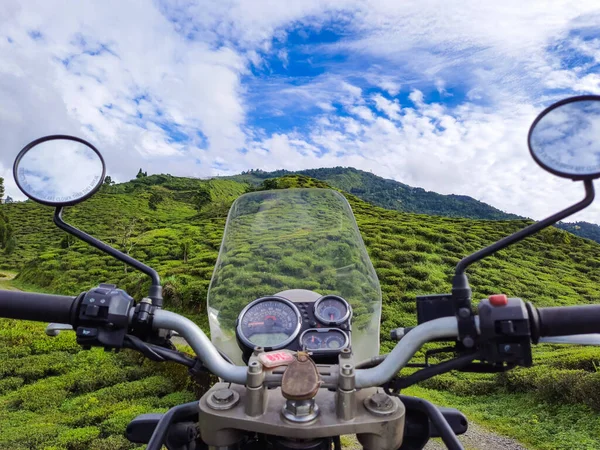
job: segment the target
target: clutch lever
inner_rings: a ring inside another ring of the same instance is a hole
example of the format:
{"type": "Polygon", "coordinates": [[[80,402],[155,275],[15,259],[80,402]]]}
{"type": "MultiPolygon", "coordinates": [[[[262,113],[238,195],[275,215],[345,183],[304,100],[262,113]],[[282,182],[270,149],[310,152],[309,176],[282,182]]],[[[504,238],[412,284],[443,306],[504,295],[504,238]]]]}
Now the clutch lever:
{"type": "Polygon", "coordinates": [[[46,335],[53,337],[57,336],[60,332],[61,331],[73,331],[73,327],[69,324],[53,323],[49,323],[45,330],[46,335]]]}

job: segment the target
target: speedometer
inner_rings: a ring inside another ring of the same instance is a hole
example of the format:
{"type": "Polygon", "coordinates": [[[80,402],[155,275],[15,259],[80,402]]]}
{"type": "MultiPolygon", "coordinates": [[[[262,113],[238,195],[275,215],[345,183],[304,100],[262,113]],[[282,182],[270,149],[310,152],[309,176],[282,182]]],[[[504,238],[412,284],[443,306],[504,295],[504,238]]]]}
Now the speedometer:
{"type": "Polygon", "coordinates": [[[277,349],[284,348],[298,336],[301,326],[301,316],[299,311],[293,303],[283,298],[272,296],[257,299],[244,308],[238,319],[237,334],[240,341],[250,349],[259,346],[268,349],[277,349]]]}

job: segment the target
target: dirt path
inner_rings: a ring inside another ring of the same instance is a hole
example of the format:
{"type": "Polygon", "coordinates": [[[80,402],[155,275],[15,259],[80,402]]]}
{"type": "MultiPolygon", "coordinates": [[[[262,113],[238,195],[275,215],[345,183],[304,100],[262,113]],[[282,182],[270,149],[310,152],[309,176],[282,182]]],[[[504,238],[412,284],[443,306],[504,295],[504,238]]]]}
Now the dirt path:
{"type": "MultiPolygon", "coordinates": [[[[471,422],[467,433],[458,437],[466,450],[528,450],[516,441],[512,439],[501,436],[487,430],[471,422]]],[[[343,450],[362,450],[362,448],[353,436],[342,436],[343,450]]],[[[446,450],[447,448],[439,438],[435,438],[426,445],[425,450],[446,450]]]]}
{"type": "MultiPolygon", "coordinates": [[[[498,435],[470,422],[467,433],[459,437],[459,438],[466,450],[528,450],[523,445],[512,439],[498,435]]],[[[441,439],[436,439],[429,442],[424,450],[447,450],[441,439]]]]}
{"type": "Polygon", "coordinates": [[[16,277],[17,273],[0,269],[0,290],[20,290],[12,285],[10,281],[16,277]]]}

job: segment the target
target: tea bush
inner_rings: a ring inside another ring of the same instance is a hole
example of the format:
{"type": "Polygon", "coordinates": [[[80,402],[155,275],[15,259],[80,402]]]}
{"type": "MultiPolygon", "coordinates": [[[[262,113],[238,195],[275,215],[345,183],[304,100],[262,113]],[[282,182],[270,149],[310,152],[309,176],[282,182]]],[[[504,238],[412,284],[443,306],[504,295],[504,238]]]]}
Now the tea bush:
{"type": "MultiPolygon", "coordinates": [[[[96,350],[81,352],[70,332],[54,338],[45,337],[42,324],[0,319],[0,448],[22,449],[49,448],[136,449],[121,436],[127,422],[138,413],[160,411],[194,398],[202,388],[192,384],[186,370],[171,364],[160,365],[146,361],[128,351],[115,355],[96,350]]],[[[66,220],[155,267],[162,276],[167,307],[189,314],[207,331],[205,307],[207,290],[223,236],[226,206],[249,186],[230,180],[193,180],[160,175],[105,188],[89,201],[65,211],[66,220]],[[208,184],[215,209],[209,205],[199,214],[192,203],[195,190],[208,184]],[[168,191],[153,211],[147,203],[156,187],[168,191]]],[[[416,325],[415,295],[449,292],[454,265],[465,255],[531,223],[523,220],[494,222],[429,216],[384,210],[347,195],[381,284],[383,303],[381,327],[382,351],[390,351],[394,344],[388,337],[390,328],[416,325]]],[[[468,268],[475,301],[499,291],[528,300],[539,306],[586,304],[598,302],[597,287],[600,281],[600,248],[597,243],[555,230],[547,230],[468,268]]],[[[80,242],[64,242],[64,233],[52,225],[52,211],[28,201],[0,206],[14,226],[17,247],[11,255],[3,255],[0,268],[21,270],[14,284],[24,289],[74,295],[102,282],[114,282],[139,299],[149,287],[148,278],[80,242]]],[[[446,374],[423,384],[441,395],[452,391],[467,404],[474,394],[491,403],[519,392],[552,410],[582,404],[592,412],[576,409],[591,421],[599,409],[600,381],[595,369],[600,362],[600,351],[596,348],[541,346],[534,348],[536,368],[515,370],[502,375],[446,374]]],[[[312,283],[309,287],[333,286],[334,280],[321,261],[286,254],[285,267],[289,278],[309,267],[323,269],[322,285],[312,283]]],[[[279,283],[285,279],[266,273],[243,273],[233,270],[223,276],[239,277],[235,289],[259,292],[261,283],[279,283]]],[[[321,185],[301,177],[286,177],[283,186],[321,185]]],[[[507,400],[506,416],[517,415],[516,406],[507,400]]],[[[244,250],[236,255],[240,263],[253,257],[244,250]]],[[[264,251],[278,252],[276,243],[267,243],[264,251]]],[[[258,272],[269,267],[265,262],[255,262],[258,272]]],[[[598,442],[591,433],[580,442],[598,442]]]]}

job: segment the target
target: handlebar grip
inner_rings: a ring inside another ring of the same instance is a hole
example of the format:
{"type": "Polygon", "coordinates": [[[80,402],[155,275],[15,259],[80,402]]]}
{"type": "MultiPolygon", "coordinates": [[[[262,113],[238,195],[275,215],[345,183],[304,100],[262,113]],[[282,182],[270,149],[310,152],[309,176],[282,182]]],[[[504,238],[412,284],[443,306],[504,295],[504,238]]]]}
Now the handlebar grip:
{"type": "Polygon", "coordinates": [[[77,305],[77,297],[34,293],[15,291],[8,291],[0,290],[0,317],[25,320],[71,324],[75,321],[77,305]]]}
{"type": "Polygon", "coordinates": [[[600,305],[585,305],[583,306],[553,307],[541,308],[537,308],[539,320],[540,337],[562,336],[585,334],[600,333],[600,305]]]}

